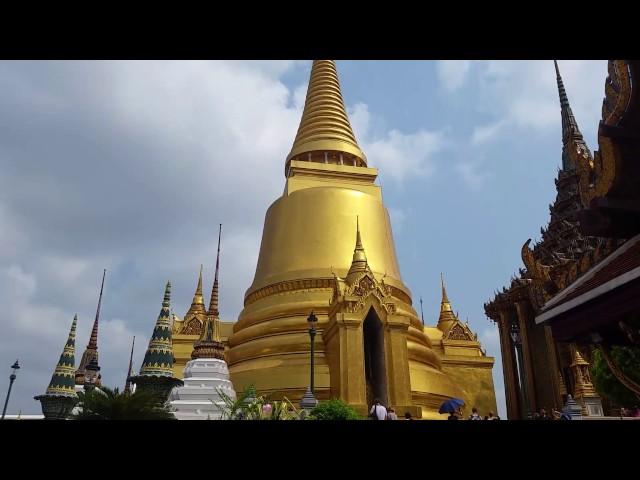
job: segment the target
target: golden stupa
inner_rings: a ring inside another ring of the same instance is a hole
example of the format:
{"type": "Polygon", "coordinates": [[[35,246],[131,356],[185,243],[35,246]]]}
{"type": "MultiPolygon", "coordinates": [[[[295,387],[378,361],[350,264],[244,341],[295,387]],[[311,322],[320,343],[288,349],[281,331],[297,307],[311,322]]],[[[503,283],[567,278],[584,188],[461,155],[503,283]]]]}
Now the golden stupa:
{"type": "MultiPolygon", "coordinates": [[[[377,169],[369,167],[352,131],[342,98],[335,62],[327,60],[313,62],[303,115],[293,146],[285,162],[286,183],[283,195],[270,206],[266,214],[261,246],[254,281],[245,294],[244,307],[235,324],[224,323],[221,328],[232,381],[237,392],[252,384],[261,392],[298,402],[309,385],[310,347],[307,318],[313,310],[319,321],[315,342],[315,396],[320,400],[338,397],[365,413],[375,396],[401,413],[410,412],[417,418],[442,418],[436,411],[444,399],[457,396],[487,411],[496,411],[491,371],[493,359],[485,355],[472,332],[454,316],[447,298],[443,325],[425,327],[412,306],[411,292],[401,279],[388,212],[383,203],[380,186],[376,185],[377,169]]],[[[200,280],[194,301],[184,320],[175,317],[176,375],[180,373],[205,313],[200,280]]]]}

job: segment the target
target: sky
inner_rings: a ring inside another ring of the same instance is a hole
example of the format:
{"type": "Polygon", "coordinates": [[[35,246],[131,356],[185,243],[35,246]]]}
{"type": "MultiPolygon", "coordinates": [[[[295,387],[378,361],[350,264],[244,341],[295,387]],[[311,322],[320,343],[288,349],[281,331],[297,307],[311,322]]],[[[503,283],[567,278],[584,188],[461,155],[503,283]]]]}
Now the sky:
{"type": "MultiPolygon", "coordinates": [[[[220,282],[221,319],[234,322],[242,308],[244,293],[253,280],[266,208],[283,193],[283,166],[295,136],[304,103],[311,61],[257,61],[0,61],[0,395],[4,398],[13,362],[18,357],[21,365],[6,413],[42,413],[33,397],[44,392],[63,347],[74,315],[78,313],[77,364],[87,343],[94,317],[103,269],[107,269],[100,324],[99,352],[104,384],[122,388],[126,376],[132,337],[137,336],[133,367],[138,371],[161,305],[165,282],[172,281],[172,308],[180,317],[189,309],[200,265],[204,264],[205,290],[211,290],[219,222],[223,224],[220,282]]],[[[384,201],[389,210],[403,282],[412,290],[416,309],[422,296],[426,324],[437,323],[442,271],[453,307],[477,334],[488,355],[496,357],[493,372],[499,415],[506,418],[498,329],[484,314],[483,305],[521,268],[520,247],[529,238],[538,239],[549,218],[548,206],[555,200],[554,178],[561,163],[561,119],[553,61],[337,61],[343,95],[356,137],[371,166],[378,168],[384,201]]],[[[597,149],[596,137],[606,77],[607,61],[558,61],[575,117],[592,151],[597,149]]]]}

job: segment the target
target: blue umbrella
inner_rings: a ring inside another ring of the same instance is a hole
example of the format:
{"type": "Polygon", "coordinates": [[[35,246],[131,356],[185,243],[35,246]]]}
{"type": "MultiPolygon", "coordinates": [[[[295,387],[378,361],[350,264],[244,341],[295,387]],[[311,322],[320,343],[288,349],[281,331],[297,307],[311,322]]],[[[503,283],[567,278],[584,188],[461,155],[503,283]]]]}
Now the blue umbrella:
{"type": "Polygon", "coordinates": [[[456,398],[452,398],[442,403],[440,407],[439,412],[440,414],[447,413],[451,413],[456,411],[464,405],[464,401],[460,399],[456,398]]]}

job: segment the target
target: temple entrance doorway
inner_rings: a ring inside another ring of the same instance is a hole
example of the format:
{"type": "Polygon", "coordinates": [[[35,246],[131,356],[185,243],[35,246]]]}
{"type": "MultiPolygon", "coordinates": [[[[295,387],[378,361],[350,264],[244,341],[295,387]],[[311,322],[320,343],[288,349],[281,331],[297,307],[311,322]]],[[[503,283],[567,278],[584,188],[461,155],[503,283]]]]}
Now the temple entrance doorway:
{"type": "Polygon", "coordinates": [[[365,366],[366,398],[369,409],[373,403],[374,399],[378,399],[383,405],[388,406],[387,383],[384,348],[384,333],[382,323],[378,316],[372,307],[366,317],[363,324],[363,335],[365,366]]]}

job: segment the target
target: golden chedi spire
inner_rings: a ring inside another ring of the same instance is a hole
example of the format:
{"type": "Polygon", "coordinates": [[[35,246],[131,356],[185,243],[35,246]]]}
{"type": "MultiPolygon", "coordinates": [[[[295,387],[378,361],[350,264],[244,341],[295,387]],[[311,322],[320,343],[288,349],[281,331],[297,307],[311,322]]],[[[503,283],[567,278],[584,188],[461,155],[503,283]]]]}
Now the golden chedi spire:
{"type": "Polygon", "coordinates": [[[194,349],[191,356],[192,359],[205,358],[215,358],[224,360],[224,346],[221,341],[219,312],[218,305],[218,290],[219,286],[218,281],[220,252],[221,230],[221,225],[220,223],[217,255],[215,273],[209,310],[207,313],[200,337],[194,344],[194,349]]]}
{"type": "Polygon", "coordinates": [[[453,311],[451,304],[448,298],[446,290],[442,272],[441,275],[441,283],[442,293],[441,306],[439,318],[437,326],[440,330],[446,333],[458,320],[456,316],[453,311]]]}
{"type": "Polygon", "coordinates": [[[295,159],[328,163],[328,155],[339,155],[340,163],[355,166],[366,166],[366,157],[358,145],[347,115],[342,96],[335,63],[333,60],[315,60],[313,63],[302,118],[290,153],[287,157],[285,173],[287,173],[290,161],[295,159]]]}
{"type": "Polygon", "coordinates": [[[370,167],[355,138],[344,107],[334,61],[314,61],[302,119],[290,153],[286,159],[286,182],[283,193],[266,211],[262,239],[253,282],[245,293],[244,306],[228,340],[227,363],[237,391],[253,385],[258,392],[299,401],[308,389],[308,366],[311,359],[307,320],[310,312],[314,310],[319,326],[317,343],[327,347],[315,352],[317,382],[314,393],[317,399],[340,398],[364,414],[368,412],[372,385],[380,399],[417,416],[420,409],[435,417],[439,414],[431,407],[443,398],[462,398],[463,392],[442,369],[442,365],[412,305],[411,293],[402,280],[396,254],[390,217],[383,201],[381,187],[375,184],[378,170],[370,167]],[[360,288],[364,295],[355,303],[345,297],[333,303],[336,285],[344,279],[351,287],[366,274],[384,283],[384,291],[360,288]],[[366,374],[364,361],[375,357],[389,362],[379,372],[366,374]],[[357,322],[367,322],[367,336],[362,328],[352,329],[357,322]],[[355,216],[358,220],[354,248],[352,220],[355,216]],[[373,337],[382,331],[380,344],[373,337]],[[368,243],[365,253],[362,238],[368,243]],[[404,325],[401,329],[386,325],[404,325]],[[364,224],[360,233],[360,218],[364,224]]]}

